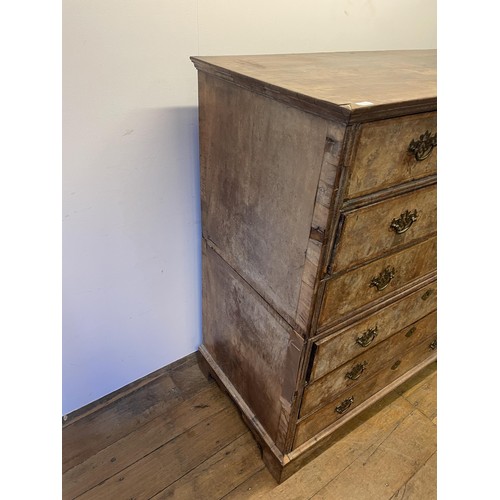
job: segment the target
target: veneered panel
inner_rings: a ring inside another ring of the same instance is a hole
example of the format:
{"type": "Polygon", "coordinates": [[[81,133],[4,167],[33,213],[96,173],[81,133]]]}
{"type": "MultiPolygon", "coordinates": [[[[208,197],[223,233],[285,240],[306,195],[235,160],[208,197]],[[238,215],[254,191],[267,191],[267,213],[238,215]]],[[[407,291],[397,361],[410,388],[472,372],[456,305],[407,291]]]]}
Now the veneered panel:
{"type": "Polygon", "coordinates": [[[281,410],[281,401],[289,341],[293,332],[272,310],[252,288],[239,277],[214,251],[203,244],[203,344],[218,365],[230,380],[240,395],[255,414],[272,439],[276,439],[281,410]]]}
{"type": "Polygon", "coordinates": [[[245,90],[201,72],[199,76],[200,110],[201,185],[202,201],[203,236],[212,242],[226,261],[293,325],[298,303],[318,184],[323,158],[327,133],[327,121],[245,90]]]}
{"type": "Polygon", "coordinates": [[[316,342],[314,362],[310,376],[311,381],[319,378],[386,339],[409,324],[415,322],[435,310],[437,306],[437,282],[432,283],[408,295],[403,298],[384,307],[367,317],[344,329],[326,337],[316,342]],[[363,337],[368,331],[376,329],[376,335],[369,335],[365,348],[358,343],[357,339],[363,337]]]}
{"type": "Polygon", "coordinates": [[[437,148],[432,148],[429,155],[420,161],[415,158],[415,154],[409,153],[408,149],[411,142],[420,140],[420,136],[428,132],[432,138],[437,131],[437,112],[432,112],[372,122],[360,126],[359,135],[355,156],[352,162],[346,197],[350,199],[399,184],[435,174],[437,170],[437,148]]]}
{"type": "Polygon", "coordinates": [[[308,414],[340,393],[348,388],[364,382],[369,377],[374,374],[393,358],[398,356],[432,335],[436,335],[436,312],[433,312],[415,323],[410,323],[402,330],[383,342],[361,353],[347,363],[306,386],[301,405],[301,417],[308,414]]]}
{"type": "Polygon", "coordinates": [[[360,263],[377,257],[390,250],[398,248],[435,233],[437,213],[436,208],[436,184],[425,188],[347,212],[342,214],[343,221],[340,238],[332,260],[331,267],[333,272],[349,268],[360,263]],[[390,227],[395,218],[400,224],[397,229],[405,231],[400,234],[390,227]],[[416,215],[416,220],[403,218],[406,213],[410,215],[416,215]]]}
{"type": "Polygon", "coordinates": [[[340,419],[366,400],[396,380],[414,367],[436,356],[435,347],[431,347],[431,337],[402,355],[395,356],[392,361],[375,375],[361,384],[347,390],[332,401],[300,421],[297,427],[294,442],[294,448],[298,447],[334,422],[340,419]]]}
{"type": "Polygon", "coordinates": [[[437,241],[435,237],[413,246],[377,260],[371,263],[334,277],[327,282],[320,317],[320,326],[324,326],[370,303],[379,299],[418,278],[425,276],[435,270],[437,257],[436,250],[437,241]],[[394,274],[392,279],[380,289],[372,285],[372,281],[383,276],[387,270],[392,270],[394,274]]]}

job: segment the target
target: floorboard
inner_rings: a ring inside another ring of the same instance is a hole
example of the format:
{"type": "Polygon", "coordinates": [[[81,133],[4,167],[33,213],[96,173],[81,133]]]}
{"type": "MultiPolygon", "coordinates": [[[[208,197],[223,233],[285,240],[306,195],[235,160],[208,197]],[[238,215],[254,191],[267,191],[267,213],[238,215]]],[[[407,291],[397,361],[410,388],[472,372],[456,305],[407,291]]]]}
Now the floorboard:
{"type": "Polygon", "coordinates": [[[176,363],[171,370],[165,369],[152,379],[94,405],[86,412],[79,412],[78,418],[63,425],[63,499],[111,499],[115,500],[164,499],[208,500],[271,499],[293,500],[347,498],[354,500],[432,500],[436,498],[436,363],[430,366],[352,421],[331,447],[280,485],[276,483],[261,461],[257,444],[241,420],[238,410],[213,381],[208,381],[198,368],[194,355],[190,355],[184,362],[176,363]]]}
{"type": "Polygon", "coordinates": [[[175,499],[220,499],[262,468],[262,463],[259,450],[253,438],[249,433],[245,433],[234,441],[164,490],[153,497],[154,500],[175,499]]]}
{"type": "Polygon", "coordinates": [[[391,500],[412,500],[431,499],[436,497],[437,483],[437,453],[435,452],[423,466],[391,497],[391,500]]]}
{"type": "Polygon", "coordinates": [[[64,476],[63,493],[65,498],[74,498],[97,485],[133,464],[199,423],[228,407],[227,399],[215,385],[206,388],[186,401],[181,402],[162,414],[115,442],[101,450],[66,472],[64,476]]]}

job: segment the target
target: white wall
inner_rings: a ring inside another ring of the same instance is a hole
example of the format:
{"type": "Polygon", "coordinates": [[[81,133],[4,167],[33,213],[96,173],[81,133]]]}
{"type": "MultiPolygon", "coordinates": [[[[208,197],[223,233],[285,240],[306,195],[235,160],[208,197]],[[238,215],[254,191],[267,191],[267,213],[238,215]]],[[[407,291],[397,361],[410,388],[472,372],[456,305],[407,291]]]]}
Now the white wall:
{"type": "Polygon", "coordinates": [[[189,59],[189,55],[206,55],[429,48],[436,48],[436,0],[299,0],[64,0],[63,9],[63,413],[70,412],[197,349],[201,338],[200,289],[200,234],[196,72],[189,59]]]}

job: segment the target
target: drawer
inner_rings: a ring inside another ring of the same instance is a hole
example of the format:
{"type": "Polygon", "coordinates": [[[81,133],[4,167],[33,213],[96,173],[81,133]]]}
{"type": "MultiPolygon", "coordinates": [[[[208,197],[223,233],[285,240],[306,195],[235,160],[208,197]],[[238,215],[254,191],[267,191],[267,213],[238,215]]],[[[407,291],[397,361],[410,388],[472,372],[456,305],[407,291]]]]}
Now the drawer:
{"type": "Polygon", "coordinates": [[[331,278],[326,284],[318,326],[322,328],[359,308],[384,297],[416,279],[436,270],[436,236],[427,240],[363,266],[331,278]]]}
{"type": "Polygon", "coordinates": [[[436,112],[432,112],[373,122],[361,125],[354,155],[351,164],[351,172],[348,183],[346,196],[350,199],[412,180],[422,178],[436,173],[436,112]]]}
{"type": "Polygon", "coordinates": [[[430,235],[436,232],[436,184],[432,186],[420,189],[411,193],[342,213],[339,234],[331,266],[333,272],[347,269],[355,265],[382,255],[385,251],[397,248],[430,235]]]}
{"type": "Polygon", "coordinates": [[[407,325],[415,322],[437,309],[437,284],[434,282],[383,308],[366,318],[332,335],[315,342],[314,347],[314,361],[308,378],[311,382],[334,370],[340,366],[378,344],[402,329],[407,325]]]}
{"type": "Polygon", "coordinates": [[[393,358],[389,364],[365,382],[345,391],[331,402],[327,404],[314,413],[299,420],[296,430],[294,442],[294,449],[310,439],[330,425],[348,414],[352,410],[384,388],[408,371],[414,367],[435,355],[437,343],[435,337],[431,337],[399,357],[393,358]]]}
{"type": "Polygon", "coordinates": [[[403,329],[386,340],[367,350],[347,363],[319,379],[308,384],[304,392],[301,408],[301,416],[305,416],[316,408],[326,403],[338,394],[349,388],[361,383],[372,375],[376,373],[388,363],[416,345],[422,342],[429,337],[436,335],[436,311],[414,323],[408,325],[403,329]]]}

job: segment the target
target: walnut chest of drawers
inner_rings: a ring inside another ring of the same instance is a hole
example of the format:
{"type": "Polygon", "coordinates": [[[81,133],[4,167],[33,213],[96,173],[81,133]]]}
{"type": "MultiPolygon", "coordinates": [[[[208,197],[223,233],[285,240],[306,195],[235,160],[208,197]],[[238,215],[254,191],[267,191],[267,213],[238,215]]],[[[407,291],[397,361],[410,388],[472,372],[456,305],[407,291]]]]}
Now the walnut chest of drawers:
{"type": "Polygon", "coordinates": [[[198,72],[202,226],[203,308],[203,342],[199,349],[202,366],[229,392],[261,446],[264,461],[278,481],[285,479],[334,440],[340,427],[436,358],[436,51],[389,51],[251,56],[192,57],[198,72]]]}

